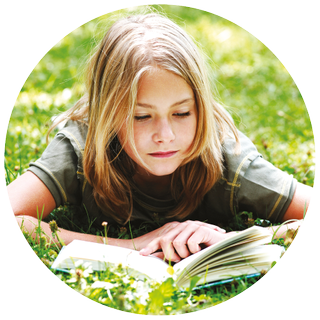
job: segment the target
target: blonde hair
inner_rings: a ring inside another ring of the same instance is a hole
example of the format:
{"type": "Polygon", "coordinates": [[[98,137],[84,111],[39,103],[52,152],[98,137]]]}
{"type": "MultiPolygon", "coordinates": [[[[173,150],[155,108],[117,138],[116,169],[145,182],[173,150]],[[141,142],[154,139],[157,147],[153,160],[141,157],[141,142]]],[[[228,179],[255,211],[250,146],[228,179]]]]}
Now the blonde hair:
{"type": "Polygon", "coordinates": [[[197,126],[194,142],[182,164],[172,175],[171,192],[177,204],[175,208],[167,214],[168,218],[184,219],[196,209],[205,195],[221,177],[223,170],[222,142],[228,134],[232,133],[238,143],[237,131],[232,120],[222,106],[215,102],[203,57],[192,39],[176,24],[161,15],[153,14],[129,16],[114,23],[108,31],[95,52],[88,66],[86,82],[87,94],[72,108],[64,114],[60,120],[67,119],[86,121],[88,126],[88,133],[84,152],[83,165],[85,177],[93,188],[93,194],[96,202],[103,212],[120,223],[126,223],[131,217],[133,204],[132,193],[132,177],[135,171],[135,164],[124,151],[118,140],[119,131],[125,125],[128,130],[122,145],[129,141],[138,155],[134,142],[133,122],[139,81],[144,74],[155,67],[169,71],[183,78],[193,90],[197,107],[197,126]]]}

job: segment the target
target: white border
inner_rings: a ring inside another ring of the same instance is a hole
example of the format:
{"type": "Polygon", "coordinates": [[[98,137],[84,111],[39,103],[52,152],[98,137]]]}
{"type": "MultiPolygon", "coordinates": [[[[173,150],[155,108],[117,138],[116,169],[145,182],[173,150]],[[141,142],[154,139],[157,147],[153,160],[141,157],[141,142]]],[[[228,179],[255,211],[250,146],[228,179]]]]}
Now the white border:
{"type": "MultiPolygon", "coordinates": [[[[166,1],[165,4],[185,5],[217,14],[237,24],[250,32],[265,44],[280,60],[288,70],[298,86],[307,106],[313,127],[317,151],[319,147],[319,115],[317,114],[319,86],[318,76],[320,72],[318,34],[320,30],[318,1],[269,0],[255,1],[244,0],[240,1],[191,1],[166,1]]],[[[13,106],[23,84],[30,73],[46,52],[63,37],[84,23],[105,13],[135,5],[151,4],[147,1],[108,1],[58,0],[51,2],[36,0],[23,1],[23,0],[1,3],[1,39],[0,80],[2,111],[2,117],[0,149],[4,150],[6,130],[13,106]]],[[[14,220],[5,189],[4,175],[1,171],[2,182],[1,189],[2,213],[0,239],[1,243],[0,282],[2,295],[0,315],[12,318],[30,319],[43,317],[47,319],[65,318],[84,319],[109,316],[142,317],[134,314],[124,313],[98,304],[82,296],[62,283],[42,265],[24,239],[14,220]]],[[[306,314],[317,314],[319,282],[317,258],[319,250],[316,246],[319,221],[317,204],[313,199],[306,219],[295,241],[278,266],[251,288],[240,295],[218,306],[194,313],[182,315],[181,317],[215,316],[230,319],[268,319],[272,318],[301,319],[306,314]]],[[[315,193],[319,192],[316,175],[315,193]]],[[[2,150],[0,162],[4,163],[2,150]]]]}

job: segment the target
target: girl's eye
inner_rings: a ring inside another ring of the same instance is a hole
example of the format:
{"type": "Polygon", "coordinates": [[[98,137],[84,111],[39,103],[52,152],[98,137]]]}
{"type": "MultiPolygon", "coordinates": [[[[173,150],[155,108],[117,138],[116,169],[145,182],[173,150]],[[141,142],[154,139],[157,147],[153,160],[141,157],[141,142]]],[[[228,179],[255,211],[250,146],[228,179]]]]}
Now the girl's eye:
{"type": "Polygon", "coordinates": [[[142,121],[147,119],[151,117],[148,115],[144,115],[142,116],[135,116],[134,119],[138,121],[142,121]]]}
{"type": "Polygon", "coordinates": [[[190,112],[186,112],[184,113],[176,113],[173,115],[180,117],[186,117],[190,115],[190,112]]]}
{"type": "MultiPolygon", "coordinates": [[[[149,115],[140,115],[142,116],[137,115],[133,118],[137,121],[143,121],[148,119],[152,117],[149,115]]],[[[188,112],[180,113],[174,113],[173,115],[181,118],[186,117],[190,115],[190,114],[189,110],[188,112]]]]}

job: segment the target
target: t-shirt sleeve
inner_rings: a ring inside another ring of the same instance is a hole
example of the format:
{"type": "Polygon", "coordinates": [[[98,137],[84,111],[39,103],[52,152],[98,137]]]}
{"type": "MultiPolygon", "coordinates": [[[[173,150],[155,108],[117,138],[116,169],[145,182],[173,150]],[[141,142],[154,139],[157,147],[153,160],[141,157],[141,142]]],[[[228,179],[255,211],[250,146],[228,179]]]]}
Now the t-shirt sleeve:
{"type": "Polygon", "coordinates": [[[241,154],[236,155],[231,152],[234,148],[234,142],[226,144],[226,164],[228,168],[227,178],[228,178],[227,186],[230,190],[230,205],[232,213],[246,211],[251,212],[256,216],[262,219],[267,219],[273,222],[277,222],[281,221],[293,197],[298,182],[289,174],[279,169],[263,158],[249,138],[244,135],[243,133],[239,132],[241,148],[241,154]]]}
{"type": "Polygon", "coordinates": [[[251,162],[243,176],[241,178],[241,186],[237,195],[240,211],[247,211],[256,213],[257,216],[261,218],[267,219],[273,222],[277,222],[281,221],[292,199],[298,182],[289,174],[280,170],[260,156],[258,156],[251,162]]]}
{"type": "Polygon", "coordinates": [[[57,134],[42,154],[41,158],[36,161],[29,164],[28,170],[34,173],[47,187],[51,193],[56,203],[57,207],[66,203],[75,204],[77,205],[81,203],[81,188],[79,179],[77,177],[78,157],[69,139],[65,136],[61,134],[57,134]]]}

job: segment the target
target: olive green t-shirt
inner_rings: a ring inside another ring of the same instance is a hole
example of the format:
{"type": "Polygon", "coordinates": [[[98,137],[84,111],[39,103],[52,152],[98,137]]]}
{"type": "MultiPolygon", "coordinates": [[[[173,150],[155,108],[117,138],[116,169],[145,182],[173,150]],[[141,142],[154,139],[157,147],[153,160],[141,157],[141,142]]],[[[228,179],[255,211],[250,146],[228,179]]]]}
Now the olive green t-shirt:
{"type": "MultiPolygon", "coordinates": [[[[267,219],[273,222],[281,221],[292,199],[297,183],[292,176],[280,170],[264,159],[248,137],[240,132],[241,154],[234,155],[235,140],[231,138],[226,139],[223,144],[224,164],[225,168],[223,176],[205,196],[199,207],[186,219],[205,221],[214,224],[219,224],[228,221],[236,212],[247,211],[262,219],[267,219]]],[[[85,207],[86,211],[98,226],[104,221],[113,222],[112,218],[105,215],[95,202],[93,195],[93,189],[84,176],[82,163],[84,147],[87,133],[86,125],[69,120],[62,130],[58,132],[39,159],[31,163],[28,169],[40,178],[50,191],[56,203],[57,207],[67,203],[85,207]]],[[[152,222],[163,216],[175,206],[175,200],[161,200],[148,196],[137,188],[132,190],[133,198],[133,209],[132,220],[139,220],[152,222]]]]}

